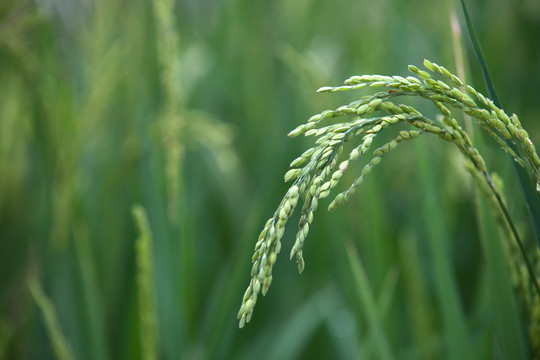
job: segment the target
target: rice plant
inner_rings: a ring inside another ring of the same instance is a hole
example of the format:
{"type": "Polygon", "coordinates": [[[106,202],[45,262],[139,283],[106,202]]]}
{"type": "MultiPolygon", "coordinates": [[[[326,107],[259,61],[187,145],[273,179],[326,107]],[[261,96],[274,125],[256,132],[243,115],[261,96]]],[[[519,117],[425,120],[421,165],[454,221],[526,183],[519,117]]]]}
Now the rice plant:
{"type": "MultiPolygon", "coordinates": [[[[295,258],[300,274],[305,269],[303,247],[321,199],[328,197],[349,167],[362,159],[366,162],[357,178],[346,190],[335,195],[328,206],[329,212],[349,200],[373,169],[383,161],[384,157],[403,143],[413,140],[420,136],[434,136],[457,147],[466,160],[466,167],[478,184],[492,200],[494,214],[499,215],[499,224],[507,227],[520,252],[520,262],[526,266],[526,272],[521,275],[530,281],[520,284],[528,289],[522,294],[526,301],[537,303],[540,296],[540,289],[534,267],[530,260],[498,189],[491,177],[483,157],[455,117],[460,112],[470,116],[520,167],[524,168],[540,189],[540,159],[528,134],[523,128],[516,114],[509,115],[478,91],[463,82],[443,66],[424,60],[425,71],[410,64],[409,69],[413,77],[371,75],[353,76],[347,79],[344,86],[319,88],[320,93],[334,93],[359,90],[365,88],[380,88],[384,90],[362,97],[358,100],[332,110],[326,110],[313,116],[290,132],[289,137],[303,136],[316,138],[315,144],[290,163],[291,168],[284,176],[286,182],[293,182],[274,214],[266,223],[258,238],[252,259],[251,281],[244,295],[238,315],[240,329],[250,321],[260,293],[265,296],[273,279],[272,272],[276,259],[282,248],[281,242],[287,222],[291,217],[298,203],[303,203],[295,242],[290,251],[290,258],[295,258]],[[416,109],[398,101],[407,96],[419,97],[432,103],[438,113],[433,117],[428,117],[416,109]],[[392,140],[372,150],[373,142],[382,132],[394,130],[396,134],[392,140]]],[[[536,354],[540,350],[537,343],[539,319],[535,305],[530,304],[530,335],[536,354]]],[[[540,259],[536,250],[534,256],[536,267],[540,259]]]]}

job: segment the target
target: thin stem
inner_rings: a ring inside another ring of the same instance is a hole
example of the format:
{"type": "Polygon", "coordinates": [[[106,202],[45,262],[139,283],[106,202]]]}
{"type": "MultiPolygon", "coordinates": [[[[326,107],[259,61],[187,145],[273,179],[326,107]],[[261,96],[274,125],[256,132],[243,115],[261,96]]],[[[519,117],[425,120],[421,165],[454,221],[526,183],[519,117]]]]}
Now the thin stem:
{"type": "Polygon", "coordinates": [[[492,180],[487,173],[483,172],[483,175],[494,194],[496,199],[503,214],[511,229],[515,239],[518,245],[523,258],[526,264],[532,282],[535,288],[538,295],[540,296],[540,286],[537,279],[534,269],[527,255],[522,242],[511,218],[503,201],[492,180]]]}

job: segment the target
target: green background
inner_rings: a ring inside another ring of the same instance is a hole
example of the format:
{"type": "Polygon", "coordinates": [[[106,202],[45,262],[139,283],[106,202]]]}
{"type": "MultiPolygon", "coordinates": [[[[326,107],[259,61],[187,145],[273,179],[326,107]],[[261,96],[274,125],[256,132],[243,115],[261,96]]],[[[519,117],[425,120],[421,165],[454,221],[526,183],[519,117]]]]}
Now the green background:
{"type": "MultiPolygon", "coordinates": [[[[357,93],[316,94],[317,87],[339,84],[350,75],[372,74],[407,75],[407,64],[421,65],[424,58],[457,70],[449,15],[454,11],[463,25],[458,1],[178,0],[162,19],[153,10],[169,1],[75,0],[0,1],[0,359],[357,359],[515,359],[530,356],[526,317],[512,287],[504,245],[483,203],[476,208],[472,183],[456,150],[433,137],[405,144],[374,170],[351,200],[332,213],[326,211],[329,199],[321,202],[303,252],[307,267],[299,276],[294,262],[286,259],[295,237],[297,215],[289,222],[269,293],[258,301],[251,323],[239,331],[236,316],[249,278],[251,253],[258,234],[288,189],[282,178],[292,160],[312,144],[308,138],[287,139],[287,133],[315,113],[344,104],[366,94],[366,90],[357,93]],[[140,236],[131,208],[140,203],[149,220],[151,271],[146,273],[137,264],[136,239],[140,236]],[[155,314],[155,331],[140,325],[155,314]],[[145,293],[152,302],[143,307],[145,293]]],[[[502,104],[508,113],[516,112],[533,140],[539,139],[540,4],[537,0],[471,1],[470,11],[502,104]]],[[[530,249],[535,244],[509,158],[488,139],[482,147],[489,168],[501,176],[512,216],[530,249]]],[[[465,34],[465,66],[467,81],[485,94],[482,79],[465,34]]],[[[337,190],[342,190],[360,174],[360,163],[350,167],[337,190]]],[[[411,102],[423,110],[434,111],[421,102],[411,102]]]]}

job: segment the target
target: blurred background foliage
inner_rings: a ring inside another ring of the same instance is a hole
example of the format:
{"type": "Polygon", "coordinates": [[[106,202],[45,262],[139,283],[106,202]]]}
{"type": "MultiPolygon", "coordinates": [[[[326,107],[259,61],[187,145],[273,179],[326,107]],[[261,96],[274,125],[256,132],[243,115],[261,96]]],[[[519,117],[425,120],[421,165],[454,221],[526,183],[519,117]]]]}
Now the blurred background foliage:
{"type": "MultiPolygon", "coordinates": [[[[423,58],[457,69],[449,15],[454,11],[461,20],[460,4],[452,1],[180,0],[172,3],[168,0],[2,0],[0,7],[0,359],[372,359],[513,359],[531,356],[527,315],[513,289],[508,268],[506,240],[498,234],[483,202],[475,202],[472,182],[455,150],[436,139],[422,139],[385,158],[350,202],[329,215],[323,201],[305,247],[306,270],[299,276],[294,262],[285,259],[295,236],[294,217],[283,239],[284,252],[275,268],[273,284],[267,296],[258,302],[252,322],[240,331],[235,317],[249,279],[251,253],[260,229],[276,208],[287,187],[282,180],[289,163],[311,143],[306,139],[289,140],[285,134],[311,115],[343,104],[363,94],[315,94],[318,86],[339,84],[350,75],[367,73],[406,75],[407,64],[421,65],[423,58]]],[[[472,1],[469,8],[505,110],[517,113],[534,140],[540,139],[538,88],[540,81],[540,3],[536,0],[472,1]]],[[[488,140],[483,145],[489,167],[501,176],[510,211],[531,250],[535,245],[508,157],[488,140]]],[[[477,64],[471,56],[464,62],[469,83],[485,91],[477,64]]],[[[350,184],[362,167],[354,166],[346,176],[350,184]]],[[[429,113],[431,109],[419,101],[415,105],[429,113]]]]}

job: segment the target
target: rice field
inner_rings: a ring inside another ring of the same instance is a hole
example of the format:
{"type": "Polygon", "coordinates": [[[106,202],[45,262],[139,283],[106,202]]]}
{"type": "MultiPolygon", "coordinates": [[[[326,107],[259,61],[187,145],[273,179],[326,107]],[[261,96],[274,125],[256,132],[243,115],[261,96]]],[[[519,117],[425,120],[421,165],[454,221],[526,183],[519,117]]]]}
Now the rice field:
{"type": "MultiPolygon", "coordinates": [[[[132,0],[3,0],[0,7],[0,359],[461,359],[523,359],[540,357],[540,301],[513,236],[491,198],[468,171],[466,157],[452,144],[430,135],[403,142],[373,169],[347,201],[331,212],[326,211],[336,195],[348,189],[369,162],[368,158],[348,167],[328,198],[321,198],[302,248],[303,271],[299,276],[297,258],[288,259],[296,240],[301,206],[287,218],[268,293],[259,297],[251,319],[240,330],[237,316],[250,280],[253,251],[261,232],[292,184],[283,181],[291,162],[316,143],[310,137],[286,135],[315,115],[355,101],[374,92],[368,89],[317,93],[318,88],[341,86],[350,76],[367,74],[409,76],[408,64],[421,67],[425,58],[439,64],[488,97],[488,92],[470,40],[459,1],[362,1],[132,0]]],[[[535,0],[481,1],[466,3],[501,104],[508,115],[515,113],[535,145],[540,137],[538,86],[540,79],[540,4],[535,0]]],[[[526,205],[539,202],[536,192],[523,195],[512,157],[466,115],[454,114],[482,156],[537,275],[540,271],[538,244],[526,205]]],[[[437,108],[424,100],[407,95],[402,102],[435,119],[437,108]]],[[[391,142],[400,132],[384,131],[373,140],[372,151],[391,142]]]]}

